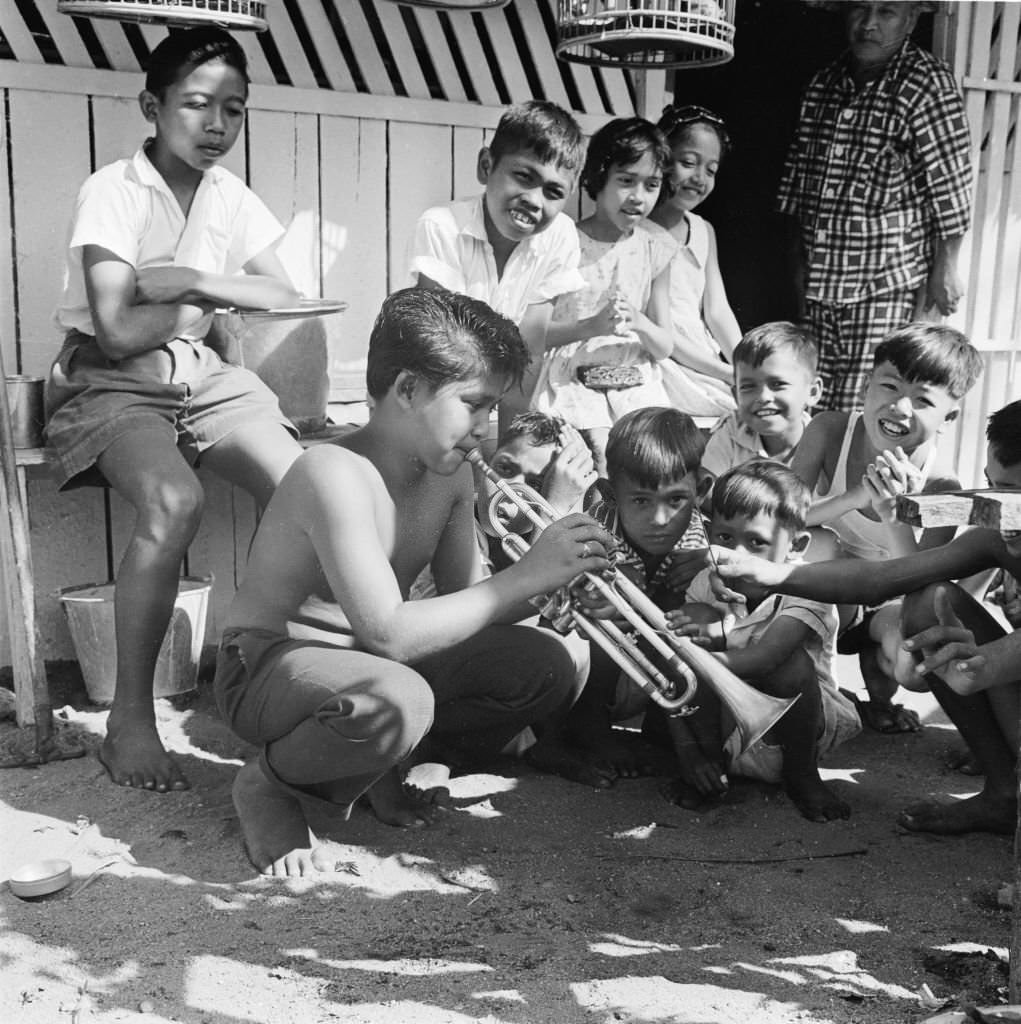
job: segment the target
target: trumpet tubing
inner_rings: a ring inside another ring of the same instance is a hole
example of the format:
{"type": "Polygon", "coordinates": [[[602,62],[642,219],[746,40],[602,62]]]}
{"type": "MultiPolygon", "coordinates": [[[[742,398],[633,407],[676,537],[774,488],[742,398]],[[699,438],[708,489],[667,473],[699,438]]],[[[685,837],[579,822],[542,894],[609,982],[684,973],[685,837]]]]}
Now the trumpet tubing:
{"type": "MultiPolygon", "coordinates": [[[[591,572],[584,572],[585,585],[605,599],[662,661],[670,674],[662,672],[638,646],[638,641],[629,637],[612,621],[590,618],[572,604],[568,610],[570,621],[577,629],[606,652],[634,683],[670,714],[687,714],[695,710],[691,703],[701,682],[710,687],[730,710],[740,734],[742,752],[763,736],[798,699],[781,699],[763,693],[741,680],[708,652],[685,637],[676,636],[668,628],[664,612],[622,573],[615,572],[611,581],[591,572]]],[[[488,516],[509,556],[518,561],[531,547],[523,537],[502,528],[495,507],[501,499],[510,501],[540,531],[558,519],[557,513],[539,493],[526,485],[510,484],[491,469],[478,449],[471,449],[465,458],[495,486],[497,492],[489,503],[488,516]]]]}

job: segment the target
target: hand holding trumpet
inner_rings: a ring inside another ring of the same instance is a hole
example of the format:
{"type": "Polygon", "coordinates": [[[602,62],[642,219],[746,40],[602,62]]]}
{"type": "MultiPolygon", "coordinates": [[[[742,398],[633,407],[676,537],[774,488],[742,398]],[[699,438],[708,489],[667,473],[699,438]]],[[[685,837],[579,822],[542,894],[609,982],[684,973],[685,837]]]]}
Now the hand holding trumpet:
{"type": "Polygon", "coordinates": [[[612,540],[608,532],[593,519],[583,514],[575,513],[553,521],[545,527],[516,565],[530,580],[537,594],[554,591],[573,582],[578,576],[586,572],[600,573],[610,567],[608,553],[612,546],[612,540]]]}

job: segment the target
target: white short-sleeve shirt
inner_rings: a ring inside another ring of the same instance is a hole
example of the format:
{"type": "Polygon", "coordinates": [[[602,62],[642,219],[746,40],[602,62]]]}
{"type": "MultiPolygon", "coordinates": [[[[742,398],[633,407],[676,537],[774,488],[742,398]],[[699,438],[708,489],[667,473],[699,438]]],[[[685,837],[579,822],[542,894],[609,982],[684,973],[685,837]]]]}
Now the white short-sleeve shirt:
{"type": "Polygon", "coordinates": [[[407,286],[415,286],[420,273],[443,287],[483,301],[515,323],[520,323],[529,306],[546,302],[584,287],[585,283],[579,271],[579,244],[575,224],[566,214],[558,213],[546,229],[521,241],[510,255],[502,275],[498,275],[493,249],[486,233],[483,208],[484,196],[454,201],[428,209],[420,216],[409,244],[407,260],[407,286]]]}
{"type": "MultiPolygon", "coordinates": [[[[165,180],[149,160],[143,147],[132,158],[119,160],[100,169],[86,180],[78,194],[69,232],[62,295],[54,319],[62,333],[72,330],[95,335],[85,287],[82,252],[87,244],[105,248],[138,270],[159,266],[177,265],[217,274],[234,274],[281,237],[284,229],[265,205],[239,178],[220,166],[204,172],[187,217],[165,180]]],[[[188,329],[189,337],[203,338],[211,320],[212,313],[188,329]]]]}

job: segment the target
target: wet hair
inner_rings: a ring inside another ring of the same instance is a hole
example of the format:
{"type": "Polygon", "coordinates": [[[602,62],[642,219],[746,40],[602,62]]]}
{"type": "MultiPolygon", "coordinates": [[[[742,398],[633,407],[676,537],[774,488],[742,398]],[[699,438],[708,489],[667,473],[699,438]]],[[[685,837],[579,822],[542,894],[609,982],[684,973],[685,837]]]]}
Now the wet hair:
{"type": "Polygon", "coordinates": [[[446,384],[491,374],[508,377],[513,385],[518,385],[529,362],[528,351],[515,324],[494,311],[482,301],[441,289],[407,288],[391,294],[384,302],[371,332],[367,361],[367,391],[377,401],[384,396],[402,371],[409,371],[434,390],[446,384]]]}
{"type": "Polygon", "coordinates": [[[986,436],[989,446],[998,462],[1006,468],[1021,463],[1021,400],[1017,400],[992,413],[987,421],[986,436]]]}
{"type": "Polygon", "coordinates": [[[790,468],[776,461],[761,459],[747,462],[724,473],[714,483],[711,499],[711,513],[727,519],[743,516],[768,515],[794,534],[805,530],[808,511],[811,504],[811,494],[807,486],[790,468]]]}
{"type": "Polygon", "coordinates": [[[636,163],[647,153],[651,154],[657,169],[664,178],[671,163],[672,155],[664,135],[653,123],[642,118],[615,118],[599,129],[591,138],[581,176],[581,185],[593,201],[605,187],[612,167],[617,166],[627,167],[636,163]]]}
{"type": "Polygon", "coordinates": [[[611,485],[624,474],[640,485],[651,489],[683,479],[688,474],[699,470],[705,443],[703,436],[689,415],[670,407],[647,407],[629,412],[614,424],[609,433],[606,448],[607,477],[611,485]]]}
{"type": "Polygon", "coordinates": [[[516,415],[498,440],[498,448],[506,445],[520,437],[525,437],[532,445],[555,445],[559,443],[561,431],[565,422],[562,418],[536,410],[530,410],[516,415]]]}
{"type": "Polygon", "coordinates": [[[741,364],[754,368],[760,367],[765,360],[783,348],[791,351],[798,362],[814,376],[818,366],[818,348],[809,331],[805,328],[788,321],[771,321],[760,325],[746,332],[734,350],[732,360],[735,366],[741,364]]]}
{"type": "Polygon", "coordinates": [[[249,82],[247,58],[239,43],[228,32],[213,26],[203,26],[170,33],[151,53],[147,65],[145,89],[162,100],[166,89],[197,67],[211,61],[221,61],[236,70],[243,78],[247,89],[249,82]]]}
{"type": "Polygon", "coordinates": [[[530,100],[511,107],[502,115],[488,147],[494,166],[506,155],[523,151],[531,152],[543,163],[552,163],[566,171],[573,177],[577,175],[584,161],[585,144],[581,129],[571,114],[551,102],[543,100],[530,100]]]}
{"type": "Polygon", "coordinates": [[[911,322],[889,333],[875,349],[873,366],[877,367],[886,362],[892,364],[904,379],[911,382],[928,384],[945,388],[952,398],[959,399],[973,386],[983,370],[982,357],[961,332],[948,326],[925,322],[911,322]]]}
{"type": "Polygon", "coordinates": [[[687,138],[695,126],[702,126],[715,133],[720,143],[721,157],[726,156],[732,145],[730,136],[723,119],[707,108],[695,105],[671,105],[664,109],[657,126],[664,134],[671,150],[687,138]]]}

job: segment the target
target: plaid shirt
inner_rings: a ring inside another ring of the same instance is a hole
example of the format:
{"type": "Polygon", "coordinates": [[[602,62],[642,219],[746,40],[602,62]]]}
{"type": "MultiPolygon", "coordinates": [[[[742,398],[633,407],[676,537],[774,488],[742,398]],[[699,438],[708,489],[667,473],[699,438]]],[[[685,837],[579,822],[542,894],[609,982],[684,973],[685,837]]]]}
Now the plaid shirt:
{"type": "Polygon", "coordinates": [[[962,236],[969,227],[971,182],[970,139],[963,103],[949,67],[907,39],[880,77],[857,91],[851,77],[848,53],[814,75],[803,96],[797,134],[789,151],[778,195],[778,210],[798,217],[808,258],[807,298],[836,305],[853,303],[869,295],[916,288],[928,275],[934,239],[962,236]]]}

